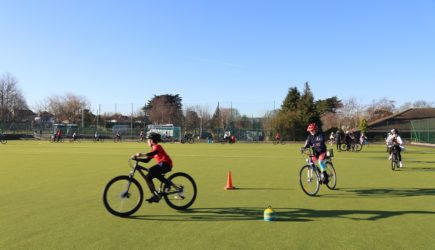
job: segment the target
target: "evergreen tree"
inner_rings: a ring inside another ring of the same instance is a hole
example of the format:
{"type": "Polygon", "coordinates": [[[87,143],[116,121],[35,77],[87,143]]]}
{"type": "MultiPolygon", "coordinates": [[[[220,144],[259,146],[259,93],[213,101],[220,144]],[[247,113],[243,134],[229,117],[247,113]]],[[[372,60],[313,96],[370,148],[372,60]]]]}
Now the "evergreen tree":
{"type": "Polygon", "coordinates": [[[285,111],[296,111],[298,107],[298,106],[301,96],[297,88],[295,87],[291,87],[293,88],[290,88],[288,93],[286,97],[281,106],[281,109],[285,111]]]}
{"type": "Polygon", "coordinates": [[[303,93],[301,97],[298,105],[299,119],[303,127],[313,122],[316,123],[319,127],[320,128],[322,124],[321,123],[319,112],[317,111],[316,106],[314,102],[314,96],[312,92],[308,83],[306,81],[303,93]]]}

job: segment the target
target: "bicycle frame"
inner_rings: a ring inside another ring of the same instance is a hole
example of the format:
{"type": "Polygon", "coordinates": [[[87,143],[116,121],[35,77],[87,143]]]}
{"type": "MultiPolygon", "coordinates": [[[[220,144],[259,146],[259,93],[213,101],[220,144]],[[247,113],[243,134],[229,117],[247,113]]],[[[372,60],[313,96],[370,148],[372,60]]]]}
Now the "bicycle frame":
{"type": "MultiPolygon", "coordinates": [[[[309,153],[305,153],[307,156],[306,161],[311,168],[312,166],[312,169],[315,169],[316,173],[319,175],[321,171],[319,164],[319,160],[313,161],[313,159],[312,158],[316,156],[310,152],[312,151],[309,149],[304,149],[309,153]]],[[[330,163],[332,164],[332,157],[328,155],[324,158],[325,164],[329,162],[330,163]]]]}
{"type": "MultiPolygon", "coordinates": [[[[140,161],[136,161],[136,162],[133,168],[129,174],[129,176],[130,180],[133,179],[135,173],[138,172],[146,182],[146,174],[143,172],[147,172],[150,170],[149,169],[140,165],[139,164],[140,161]]],[[[179,190],[181,188],[171,182],[169,184],[177,189],[177,190],[169,192],[166,192],[163,188],[165,182],[161,182],[159,191],[161,194],[166,196],[167,195],[179,193],[179,190]]],[[[129,182],[127,188],[126,192],[127,194],[130,188],[131,182],[129,182]]],[[[163,173],[163,178],[166,180],[164,181],[168,181],[164,176],[164,175],[163,173]]]]}

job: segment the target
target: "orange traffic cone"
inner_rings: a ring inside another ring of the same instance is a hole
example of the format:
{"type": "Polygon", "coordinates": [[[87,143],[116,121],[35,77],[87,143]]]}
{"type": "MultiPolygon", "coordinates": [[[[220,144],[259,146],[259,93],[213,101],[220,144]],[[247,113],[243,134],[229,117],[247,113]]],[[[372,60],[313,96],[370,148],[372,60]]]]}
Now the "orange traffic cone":
{"type": "Polygon", "coordinates": [[[227,184],[224,189],[227,190],[233,190],[237,188],[232,185],[232,180],[231,171],[229,171],[228,174],[227,184]]]}

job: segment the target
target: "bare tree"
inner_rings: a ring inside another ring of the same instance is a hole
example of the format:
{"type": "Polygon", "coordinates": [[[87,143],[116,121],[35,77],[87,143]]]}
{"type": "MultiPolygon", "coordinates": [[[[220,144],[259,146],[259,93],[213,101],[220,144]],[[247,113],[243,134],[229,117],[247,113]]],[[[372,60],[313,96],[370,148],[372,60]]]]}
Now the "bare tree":
{"type": "Polygon", "coordinates": [[[432,102],[428,102],[424,100],[418,100],[414,102],[407,102],[400,106],[399,111],[403,111],[412,108],[432,108],[434,107],[432,102]]]}
{"type": "Polygon", "coordinates": [[[28,109],[26,102],[23,96],[21,91],[18,87],[18,82],[15,76],[9,73],[4,73],[0,79],[0,121],[13,121],[20,117],[15,116],[18,110],[28,109]]]}
{"type": "Polygon", "coordinates": [[[84,97],[75,95],[71,93],[67,93],[65,96],[59,96],[55,95],[55,96],[48,97],[46,103],[47,103],[48,111],[53,114],[54,114],[56,122],[77,123],[81,121],[82,112],[87,109],[88,110],[90,109],[90,105],[88,100],[84,97]]]}
{"type": "Polygon", "coordinates": [[[388,100],[388,99],[384,97],[384,98],[372,101],[372,104],[368,106],[367,111],[366,109],[368,121],[374,121],[393,114],[395,111],[395,101],[391,100],[388,100]]]}
{"type": "Polygon", "coordinates": [[[364,110],[364,106],[357,101],[355,97],[350,97],[350,98],[342,101],[342,105],[343,105],[341,108],[337,109],[337,114],[338,114],[340,118],[338,121],[340,129],[344,129],[355,128],[358,126],[359,121],[361,117],[365,116],[364,110]]]}
{"type": "Polygon", "coordinates": [[[195,106],[190,106],[186,108],[184,116],[184,127],[183,129],[188,132],[194,132],[195,134],[202,135],[202,132],[208,130],[211,119],[210,109],[209,106],[193,105],[195,106]]]}

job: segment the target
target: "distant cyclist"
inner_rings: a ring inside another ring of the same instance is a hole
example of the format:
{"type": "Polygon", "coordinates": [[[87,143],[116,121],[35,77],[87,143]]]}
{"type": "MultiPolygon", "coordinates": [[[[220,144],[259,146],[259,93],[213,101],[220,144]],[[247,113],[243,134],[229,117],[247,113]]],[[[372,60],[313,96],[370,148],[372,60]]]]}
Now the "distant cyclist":
{"type": "Polygon", "coordinates": [[[392,153],[394,148],[396,149],[398,153],[399,167],[402,168],[403,166],[402,160],[401,157],[401,151],[404,150],[403,141],[401,137],[398,132],[398,130],[394,128],[394,129],[391,130],[390,134],[386,140],[386,141],[388,148],[389,155],[389,159],[390,161],[392,157],[392,153]]]}
{"type": "Polygon", "coordinates": [[[281,135],[278,131],[275,135],[275,140],[277,141],[281,141],[281,135]]]}
{"type": "Polygon", "coordinates": [[[148,173],[145,178],[148,186],[153,196],[146,200],[150,203],[155,202],[159,202],[161,197],[156,190],[153,180],[155,178],[159,179],[161,182],[165,182],[166,180],[163,176],[163,174],[171,171],[173,166],[171,158],[169,156],[158,142],[162,139],[159,133],[150,132],[146,137],[148,140],[148,144],[151,148],[151,152],[147,153],[136,153],[133,158],[140,158],[145,156],[144,162],[149,162],[154,157],[157,162],[157,164],[149,168],[148,173]]]}
{"type": "Polygon", "coordinates": [[[144,133],[145,132],[141,131],[140,130],[139,139],[141,142],[144,141],[145,137],[144,133]]]}
{"type": "Polygon", "coordinates": [[[75,131],[72,136],[73,141],[77,141],[78,137],[77,133],[75,131]]]}
{"type": "Polygon", "coordinates": [[[324,136],[319,130],[316,124],[311,122],[307,128],[307,130],[310,134],[307,138],[305,143],[304,148],[312,148],[313,154],[314,155],[312,159],[314,162],[318,160],[322,175],[321,174],[322,181],[324,184],[328,183],[328,176],[326,172],[326,165],[325,161],[327,149],[324,136]]]}

